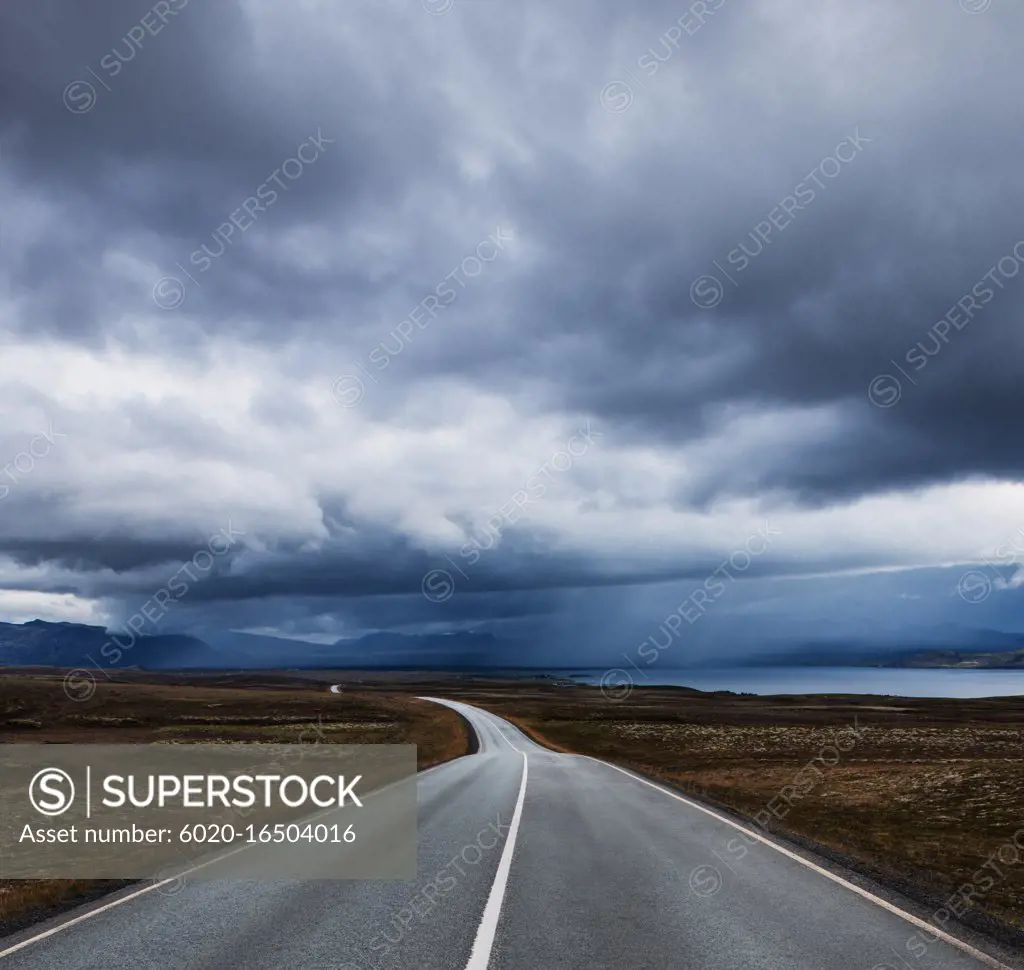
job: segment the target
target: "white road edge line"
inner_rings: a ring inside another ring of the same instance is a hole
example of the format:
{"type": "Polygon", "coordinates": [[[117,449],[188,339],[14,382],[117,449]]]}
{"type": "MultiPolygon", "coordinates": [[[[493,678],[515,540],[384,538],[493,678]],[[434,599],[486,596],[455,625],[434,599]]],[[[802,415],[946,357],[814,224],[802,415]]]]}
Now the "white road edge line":
{"type": "MultiPolygon", "coordinates": [[[[516,752],[522,754],[522,750],[516,747],[504,733],[500,726],[503,724],[513,729],[516,733],[521,734],[515,726],[501,718],[472,704],[427,696],[417,698],[447,707],[459,713],[469,721],[472,727],[472,716],[460,711],[460,707],[466,708],[489,724],[504,741],[516,752]]],[[[524,736],[524,740],[530,740],[524,736]]],[[[477,731],[478,737],[481,732],[477,731]]]]}
{"type": "Polygon", "coordinates": [[[632,773],[618,766],[591,756],[579,756],[614,769],[635,781],[640,782],[722,822],[768,846],[778,852],[916,926],[941,939],[995,970],[1014,970],[996,959],[879,897],[722,815],[717,813],[670,790],[632,773]]]}
{"type": "MultiPolygon", "coordinates": [[[[618,771],[634,781],[640,782],[736,829],[811,870],[848,889],[856,894],[944,941],[995,970],[1014,970],[993,957],[841,877],[764,837],[742,825],[662,786],[609,762],[588,755],[575,755],[618,771]]],[[[512,823],[518,831],[519,816],[526,785],[525,752],[521,752],[524,758],[524,773],[519,803],[512,823]]],[[[500,717],[474,705],[460,702],[487,718],[503,721],[500,717]]],[[[474,963],[472,956],[466,970],[486,970],[487,963],[474,963]]],[[[497,885],[497,877],[488,904],[489,910],[497,885]]],[[[508,875],[505,871],[502,893],[508,875]]],[[[504,854],[498,872],[506,860],[504,854]]],[[[510,864],[511,854],[506,843],[510,864]]],[[[499,731],[505,739],[511,745],[504,733],[499,731]]],[[[476,956],[476,944],[472,954],[476,956]]]]}
{"type": "MultiPolygon", "coordinates": [[[[34,943],[50,937],[88,919],[140,897],[201,869],[222,862],[235,855],[252,848],[254,844],[247,844],[176,874],[173,876],[133,892],[50,928],[43,932],[28,938],[0,951],[0,960],[34,943]]],[[[429,772],[453,762],[445,762],[425,769],[414,776],[416,782],[429,772]]],[[[408,779],[400,779],[370,793],[367,797],[378,794],[408,779]]],[[[339,810],[338,808],[332,808],[311,817],[310,822],[339,810]]]]}
{"type": "Polygon", "coordinates": [[[184,876],[246,850],[249,846],[244,846],[195,867],[184,872],[136,891],[58,925],[0,951],[0,960],[36,942],[45,939],[88,919],[162,887],[184,876]]]}
{"type": "Polygon", "coordinates": [[[519,752],[523,759],[523,770],[521,784],[516,805],[507,838],[485,908],[483,912],[467,965],[465,970],[487,970],[495,938],[522,815],[527,786],[528,762],[525,752],[519,752]]]}
{"type": "Polygon", "coordinates": [[[525,753],[514,745],[497,724],[492,725],[504,741],[515,751],[525,756],[525,753]]]}

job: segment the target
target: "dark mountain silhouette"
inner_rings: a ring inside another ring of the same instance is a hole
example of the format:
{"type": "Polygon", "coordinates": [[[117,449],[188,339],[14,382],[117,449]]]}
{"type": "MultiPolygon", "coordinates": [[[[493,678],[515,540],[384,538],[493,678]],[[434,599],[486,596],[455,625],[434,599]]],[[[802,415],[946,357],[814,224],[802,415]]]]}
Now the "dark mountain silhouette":
{"type": "Polygon", "coordinates": [[[203,633],[201,637],[181,634],[134,636],[129,633],[112,633],[99,626],[36,620],[20,625],[0,623],[0,665],[25,666],[138,668],[156,670],[196,669],[365,668],[439,667],[451,668],[508,666],[516,645],[487,633],[461,632],[445,634],[416,635],[382,632],[328,644],[230,632],[203,633]]]}
{"type": "MultiPolygon", "coordinates": [[[[482,632],[411,634],[383,631],[327,644],[225,631],[144,636],[108,632],[104,627],[34,620],[21,625],[0,623],[0,665],[28,666],[124,668],[135,667],[148,670],[303,669],[438,669],[442,670],[544,668],[543,654],[528,644],[482,632]]],[[[1011,633],[950,627],[887,642],[838,638],[783,642],[766,638],[757,650],[733,662],[743,666],[1024,667],[1024,636],[1011,633]]],[[[592,651],[579,667],[600,667],[605,659],[592,651]]]]}
{"type": "Polygon", "coordinates": [[[872,666],[896,668],[905,667],[948,667],[967,666],[988,668],[1024,666],[1024,635],[997,630],[969,629],[949,624],[944,624],[927,631],[918,631],[899,638],[894,637],[883,640],[818,639],[785,646],[769,645],[756,657],[744,662],[752,666],[872,666]]]}
{"type": "Polygon", "coordinates": [[[0,665],[33,665],[63,667],[83,667],[91,664],[103,666],[141,666],[158,670],[164,659],[174,658],[200,651],[206,645],[196,638],[180,634],[173,634],[138,637],[129,633],[111,634],[103,627],[64,622],[56,623],[35,620],[22,624],[0,623],[0,665]]]}
{"type": "Polygon", "coordinates": [[[247,634],[210,632],[201,634],[222,664],[253,666],[266,668],[295,667],[375,668],[432,667],[451,668],[507,666],[516,646],[513,641],[499,639],[488,633],[466,632],[412,635],[390,632],[378,632],[352,639],[340,639],[329,645],[247,634]]]}

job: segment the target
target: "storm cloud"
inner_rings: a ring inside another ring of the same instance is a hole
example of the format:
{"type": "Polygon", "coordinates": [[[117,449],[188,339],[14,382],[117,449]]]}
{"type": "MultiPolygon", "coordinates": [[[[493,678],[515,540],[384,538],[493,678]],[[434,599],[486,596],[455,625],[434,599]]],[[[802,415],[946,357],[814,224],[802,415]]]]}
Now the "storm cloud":
{"type": "MultiPolygon", "coordinates": [[[[339,4],[114,0],[87,11],[68,0],[12,0],[0,14],[0,467],[0,615],[118,623],[228,526],[240,538],[194,582],[167,624],[316,636],[388,628],[580,629],[609,602],[640,627],[677,596],[770,528],[772,541],[736,574],[743,583],[779,584],[790,616],[813,613],[814,581],[786,577],[882,572],[894,592],[908,569],[944,604],[965,569],[1024,525],[1020,372],[1024,271],[1019,50],[1024,10],[1004,0],[882,0],[649,2],[635,9],[602,0],[380,0],[339,4]]],[[[993,585],[1003,626],[1019,614],[1017,584],[993,585]]]]}

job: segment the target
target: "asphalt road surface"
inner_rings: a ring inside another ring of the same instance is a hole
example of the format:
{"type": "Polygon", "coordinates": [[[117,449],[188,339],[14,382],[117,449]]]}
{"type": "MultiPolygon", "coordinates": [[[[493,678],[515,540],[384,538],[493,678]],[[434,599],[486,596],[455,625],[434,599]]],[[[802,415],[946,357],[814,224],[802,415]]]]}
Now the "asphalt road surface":
{"type": "Polygon", "coordinates": [[[239,855],[224,864],[225,877],[203,883],[185,878],[142,886],[0,942],[0,970],[514,970],[624,970],[680,968],[707,970],[955,970],[1008,966],[977,950],[871,893],[720,815],[607,763],[541,749],[508,722],[471,706],[442,700],[468,717],[480,739],[479,753],[426,771],[418,777],[419,851],[417,880],[343,882],[237,879],[239,855]]]}

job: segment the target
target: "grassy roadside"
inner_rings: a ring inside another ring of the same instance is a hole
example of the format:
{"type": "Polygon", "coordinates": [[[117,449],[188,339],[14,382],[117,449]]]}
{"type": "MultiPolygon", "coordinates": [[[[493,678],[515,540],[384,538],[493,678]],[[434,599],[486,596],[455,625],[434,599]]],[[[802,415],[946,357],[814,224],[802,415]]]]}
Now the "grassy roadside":
{"type": "MultiPolygon", "coordinates": [[[[612,702],[591,688],[520,691],[462,690],[457,696],[508,718],[543,743],[555,749],[592,755],[633,769],[736,812],[766,829],[811,846],[937,909],[945,906],[947,915],[1019,946],[1024,938],[1024,703],[1020,698],[970,701],[851,697],[761,698],[654,688],[635,691],[627,701],[612,702]]],[[[731,864],[741,865],[745,850],[741,839],[713,848],[731,864]]]]}
{"type": "MultiPolygon", "coordinates": [[[[100,684],[96,692],[84,701],[71,701],[65,693],[61,674],[45,673],[0,675],[0,743],[70,743],[245,742],[320,744],[381,743],[416,743],[420,770],[469,753],[472,738],[462,718],[449,709],[402,694],[345,692],[335,695],[310,679],[230,676],[171,683],[126,672],[119,680],[100,684]]],[[[120,881],[80,880],[0,880],[0,936],[127,884],[120,881]]]]}

